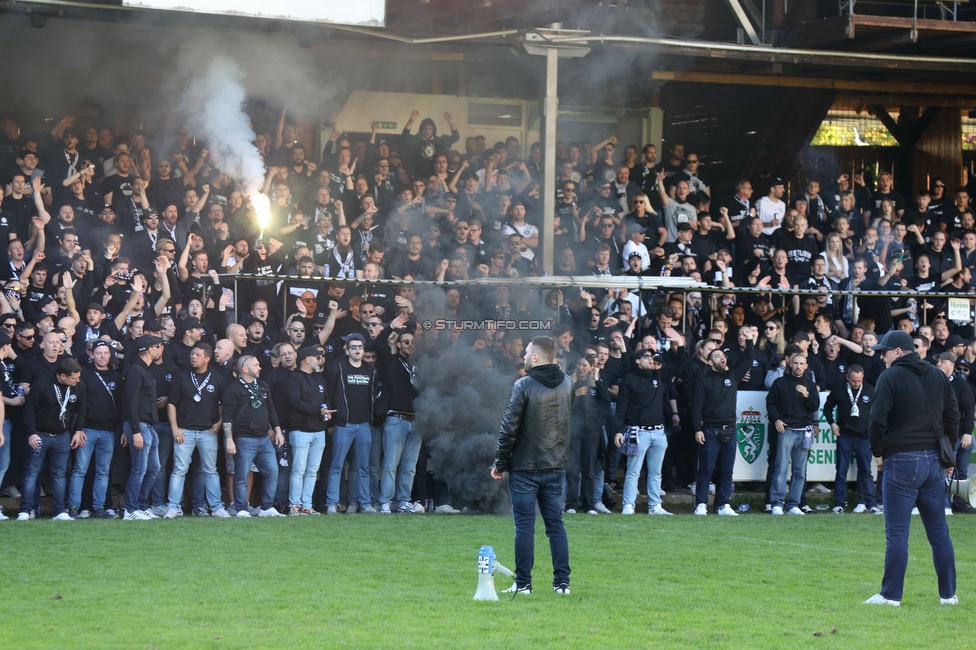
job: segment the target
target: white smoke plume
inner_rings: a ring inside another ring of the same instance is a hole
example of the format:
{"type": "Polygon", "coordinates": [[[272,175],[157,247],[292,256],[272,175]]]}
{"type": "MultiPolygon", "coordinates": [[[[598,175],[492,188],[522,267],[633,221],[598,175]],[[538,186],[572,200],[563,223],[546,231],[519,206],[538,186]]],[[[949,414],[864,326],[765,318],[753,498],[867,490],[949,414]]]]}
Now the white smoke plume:
{"type": "Polygon", "coordinates": [[[236,62],[223,55],[217,55],[210,61],[203,74],[192,79],[181,101],[180,110],[186,117],[187,126],[201,145],[207,148],[210,158],[216,167],[240,184],[240,189],[251,201],[259,215],[259,221],[263,220],[268,210],[268,199],[261,194],[266,170],[259,151],[254,143],[256,137],[245,109],[246,93],[244,85],[244,72],[236,62]]]}

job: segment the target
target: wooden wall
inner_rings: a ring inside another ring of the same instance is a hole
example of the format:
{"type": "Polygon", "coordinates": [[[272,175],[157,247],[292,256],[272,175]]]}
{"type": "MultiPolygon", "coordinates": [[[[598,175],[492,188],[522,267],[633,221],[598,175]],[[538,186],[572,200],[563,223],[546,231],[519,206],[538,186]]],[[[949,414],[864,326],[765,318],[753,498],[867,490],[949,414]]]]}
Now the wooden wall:
{"type": "MultiPolygon", "coordinates": [[[[914,149],[912,161],[914,188],[930,188],[930,179],[939,176],[945,181],[949,192],[966,181],[963,176],[963,159],[961,145],[961,111],[948,108],[943,108],[919,139],[914,149]]],[[[906,202],[911,200],[906,196],[906,202]]]]}

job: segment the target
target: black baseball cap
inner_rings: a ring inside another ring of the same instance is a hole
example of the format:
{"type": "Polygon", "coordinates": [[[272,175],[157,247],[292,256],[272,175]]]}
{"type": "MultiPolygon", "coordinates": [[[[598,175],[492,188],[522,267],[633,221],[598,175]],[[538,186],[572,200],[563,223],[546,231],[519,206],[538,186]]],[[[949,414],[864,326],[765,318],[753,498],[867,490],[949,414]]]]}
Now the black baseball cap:
{"type": "Polygon", "coordinates": [[[915,351],[912,336],[905,332],[900,330],[894,330],[885,334],[880,341],[870,348],[876,351],[882,351],[894,349],[902,349],[905,353],[915,351]]]}

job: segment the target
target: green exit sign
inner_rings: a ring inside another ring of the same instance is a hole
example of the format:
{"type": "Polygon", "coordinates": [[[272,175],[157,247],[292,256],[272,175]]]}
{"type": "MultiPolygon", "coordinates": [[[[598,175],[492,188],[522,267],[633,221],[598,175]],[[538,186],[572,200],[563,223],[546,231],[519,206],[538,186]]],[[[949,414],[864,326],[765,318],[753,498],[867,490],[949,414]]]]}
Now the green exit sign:
{"type": "Polygon", "coordinates": [[[398,127],[396,122],[372,122],[372,126],[379,129],[388,130],[394,130],[398,127]]]}

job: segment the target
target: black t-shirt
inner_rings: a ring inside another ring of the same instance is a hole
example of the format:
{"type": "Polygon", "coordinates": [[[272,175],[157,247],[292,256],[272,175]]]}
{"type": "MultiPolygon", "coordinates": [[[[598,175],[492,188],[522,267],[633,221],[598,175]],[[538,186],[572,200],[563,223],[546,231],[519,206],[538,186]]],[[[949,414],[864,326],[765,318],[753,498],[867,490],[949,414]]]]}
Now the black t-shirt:
{"type": "MultiPolygon", "coordinates": [[[[370,422],[372,418],[370,389],[370,364],[363,362],[361,367],[357,369],[350,366],[344,380],[348,410],[348,424],[356,424],[370,422]]],[[[331,398],[334,402],[338,397],[333,395],[331,398]]]]}
{"type": "Polygon", "coordinates": [[[815,240],[809,236],[798,238],[794,236],[784,238],[781,242],[781,246],[786,252],[789,260],[787,269],[801,280],[809,277],[811,270],[811,262],[819,253],[819,248],[815,240]]]}
{"type": "Polygon", "coordinates": [[[177,423],[181,428],[199,431],[208,429],[220,420],[219,409],[224,390],[228,383],[227,376],[210,367],[206,373],[197,373],[190,370],[181,370],[175,373],[168,391],[169,404],[173,404],[177,412],[177,423]],[[199,394],[199,401],[195,400],[199,394]]]}

